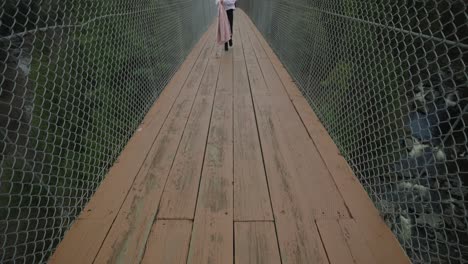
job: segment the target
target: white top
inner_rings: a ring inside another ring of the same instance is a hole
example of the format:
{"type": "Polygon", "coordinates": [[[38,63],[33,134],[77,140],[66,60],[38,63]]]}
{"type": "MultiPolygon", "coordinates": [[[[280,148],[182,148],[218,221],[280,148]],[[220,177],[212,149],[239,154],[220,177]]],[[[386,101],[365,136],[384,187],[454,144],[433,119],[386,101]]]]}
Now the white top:
{"type": "MultiPolygon", "coordinates": [[[[235,9],[235,2],[238,0],[224,0],[224,6],[226,10],[235,9]]],[[[220,1],[221,0],[216,0],[216,4],[218,4],[220,1]]]]}

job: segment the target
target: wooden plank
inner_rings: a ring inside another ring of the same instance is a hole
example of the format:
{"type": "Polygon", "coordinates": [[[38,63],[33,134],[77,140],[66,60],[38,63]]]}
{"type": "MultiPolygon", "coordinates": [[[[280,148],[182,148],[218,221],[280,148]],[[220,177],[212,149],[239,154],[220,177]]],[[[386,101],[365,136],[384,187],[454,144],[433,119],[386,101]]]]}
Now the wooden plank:
{"type": "MultiPolygon", "coordinates": [[[[245,48],[249,48],[244,46],[243,35],[242,37],[243,32],[239,28],[238,36],[239,42],[238,46],[241,46],[241,54],[236,58],[235,56],[234,59],[234,96],[251,95],[251,92],[247,72],[246,61],[244,56],[244,52],[245,48]]],[[[241,22],[238,23],[241,24],[241,22]]]]}
{"type": "MultiPolygon", "coordinates": [[[[346,210],[337,191],[333,189],[333,185],[326,169],[307,134],[289,99],[284,96],[263,96],[267,88],[259,67],[255,70],[255,63],[250,63],[246,56],[248,74],[251,88],[254,95],[254,103],[269,185],[272,204],[278,235],[279,244],[283,263],[328,263],[327,258],[316,226],[314,221],[316,217],[338,217],[346,214],[346,210]],[[291,119],[282,124],[284,118],[291,119]],[[283,112],[279,117],[278,112],[283,112]],[[331,190],[329,194],[324,193],[331,190]]],[[[244,48],[249,48],[249,41],[244,41],[244,48]]],[[[247,57],[247,49],[245,53],[247,57]]]]}
{"type": "Polygon", "coordinates": [[[341,264],[354,263],[353,258],[341,230],[341,228],[337,220],[331,219],[325,220],[317,220],[317,225],[330,262],[330,264],[341,264]]]}
{"type": "MultiPolygon", "coordinates": [[[[273,217],[264,168],[256,123],[247,73],[246,63],[243,56],[238,60],[234,60],[234,157],[234,220],[272,220],[273,217]]],[[[243,31],[239,30],[239,39],[243,40],[243,31]]],[[[244,46],[242,42],[238,45],[244,46]]],[[[241,26],[244,23],[240,22],[241,26]]]]}
{"type": "Polygon", "coordinates": [[[345,160],[339,154],[338,150],[326,131],[313,113],[309,105],[289,75],[286,70],[260,33],[255,27],[252,27],[272,63],[288,93],[291,97],[306,126],[332,175],[353,216],[358,218],[363,222],[362,227],[366,229],[371,228],[372,232],[364,232],[364,235],[372,246],[372,251],[376,253],[379,257],[379,263],[385,263],[393,259],[389,256],[396,254],[400,263],[408,263],[408,260],[401,247],[391,232],[382,221],[376,209],[368,197],[368,195],[356,179],[345,160]],[[315,122],[309,124],[304,120],[311,119],[303,117],[312,114],[315,122]],[[312,131],[316,131],[314,138],[312,131]],[[386,239],[381,239],[382,235],[386,239]]]}
{"type": "Polygon", "coordinates": [[[237,221],[262,220],[273,220],[273,217],[268,189],[257,128],[251,96],[249,95],[235,97],[234,102],[234,198],[234,219],[237,221]]]}
{"type": "Polygon", "coordinates": [[[218,46],[216,43],[216,35],[215,33],[217,29],[217,27],[218,26],[214,25],[214,29],[210,35],[209,36],[207,42],[207,46],[212,47],[212,48],[208,50],[204,50],[200,55],[200,58],[205,59],[209,59],[214,58],[216,47],[218,46]]]}
{"type": "MultiPolygon", "coordinates": [[[[243,39],[244,52],[246,57],[246,62],[248,73],[249,79],[251,83],[252,94],[265,95],[287,95],[284,90],[280,85],[282,83],[275,83],[273,79],[273,81],[268,81],[269,86],[265,83],[265,79],[273,78],[276,76],[270,76],[273,72],[268,72],[268,68],[264,65],[266,73],[270,75],[264,75],[259,63],[261,60],[264,64],[269,63],[269,59],[261,58],[257,58],[252,44],[249,35],[245,29],[242,33],[243,39]]],[[[278,79],[276,77],[276,82],[278,79]]]]}
{"type": "Polygon", "coordinates": [[[250,97],[251,92],[248,78],[247,74],[247,70],[245,60],[234,60],[233,64],[234,64],[233,78],[234,80],[233,88],[235,97],[238,96],[249,95],[250,97]]]}
{"type": "MultiPolygon", "coordinates": [[[[377,210],[362,187],[353,174],[347,163],[342,156],[340,156],[335,144],[311,109],[309,105],[280,61],[256,28],[252,26],[253,31],[256,33],[257,38],[262,45],[267,55],[270,59],[281,80],[303,120],[330,172],[336,183],[338,188],[353,216],[357,220],[359,224],[366,232],[363,232],[364,236],[371,246],[372,251],[376,256],[378,263],[389,263],[393,261],[393,255],[396,259],[396,263],[408,263],[409,261],[397,240],[382,220],[377,210]]],[[[247,17],[245,23],[251,23],[247,17]]]]}
{"type": "Polygon", "coordinates": [[[270,59],[260,58],[258,60],[261,69],[270,94],[272,95],[283,96],[288,96],[288,95],[279,77],[272,64],[271,63],[270,59]]]}
{"type": "Polygon", "coordinates": [[[234,29],[233,42],[233,48],[232,46],[233,52],[233,59],[236,60],[243,60],[244,58],[244,56],[242,44],[242,37],[239,25],[238,24],[240,23],[235,23],[234,29]]]}
{"type": "Polygon", "coordinates": [[[188,220],[158,220],[153,226],[147,243],[144,256],[141,263],[145,264],[160,263],[185,264],[187,259],[188,252],[191,232],[192,230],[192,222],[188,220]]]}
{"type": "Polygon", "coordinates": [[[232,94],[233,84],[233,54],[231,52],[224,54],[220,59],[220,66],[219,77],[217,86],[216,93],[223,93],[232,94]]]}
{"type": "Polygon", "coordinates": [[[339,222],[343,235],[348,246],[354,259],[355,263],[370,264],[379,263],[381,262],[376,261],[372,254],[370,249],[354,219],[340,219],[339,222]]]}
{"type": "Polygon", "coordinates": [[[244,31],[248,37],[251,43],[257,57],[257,58],[261,59],[268,58],[265,52],[253,32],[250,24],[249,21],[246,21],[246,25],[244,29],[244,31]]]}
{"type": "MultiPolygon", "coordinates": [[[[331,176],[327,168],[323,162],[316,148],[310,139],[302,123],[289,100],[283,97],[260,96],[254,98],[257,112],[258,125],[260,129],[260,135],[270,139],[272,143],[277,144],[279,153],[272,153],[264,149],[264,159],[268,155],[275,161],[280,161],[276,155],[283,155],[285,168],[287,172],[294,176],[293,181],[297,183],[298,191],[304,195],[303,198],[307,199],[310,209],[316,218],[325,217],[349,217],[348,212],[331,176]]],[[[266,146],[262,142],[262,147],[266,146]]]]}
{"type": "MultiPolygon", "coordinates": [[[[303,125],[290,100],[282,96],[254,96],[254,103],[256,110],[257,119],[268,178],[271,183],[269,172],[279,176],[277,171],[272,171],[274,167],[278,166],[290,177],[281,180],[274,178],[276,184],[280,186],[285,184],[284,180],[290,182],[291,186],[295,186],[296,198],[302,198],[308,205],[308,209],[315,219],[323,217],[330,218],[349,217],[349,215],[342,198],[327,168],[303,125]]],[[[270,184],[270,193],[275,188],[274,184],[270,184]]]]}
{"type": "Polygon", "coordinates": [[[255,28],[251,22],[248,22],[252,25],[252,29],[254,34],[266,53],[277,73],[286,90],[290,96],[302,96],[300,89],[296,86],[294,80],[290,76],[285,68],[271,48],[258,30],[259,29],[255,28]]]}
{"type": "Polygon", "coordinates": [[[188,261],[188,263],[232,263],[233,261],[233,189],[232,183],[233,179],[233,149],[232,96],[228,94],[217,94],[214,105],[213,113],[207,145],[199,194],[188,261]]]}
{"type": "MultiPolygon", "coordinates": [[[[110,170],[91,200],[68,231],[49,261],[51,263],[91,263],[94,259],[114,220],[121,206],[151,147],[174,103],[195,62],[195,59],[188,59],[183,64],[145,117],[140,127],[141,131],[134,134],[114,165],[110,170]]],[[[205,46],[208,35],[206,34],[196,46],[193,54],[200,54],[199,46],[205,46]]]]}
{"type": "Polygon", "coordinates": [[[364,230],[363,235],[368,243],[374,256],[378,263],[409,263],[409,259],[401,248],[401,246],[391,231],[383,221],[367,193],[354,175],[351,169],[345,160],[340,154],[336,146],[315,114],[310,107],[307,101],[302,97],[293,97],[293,102],[315,144],[319,150],[321,155],[337,185],[350,211],[358,226],[364,230]]]}
{"type": "Polygon", "coordinates": [[[193,219],[194,215],[195,205],[199,182],[209,122],[213,98],[204,96],[206,97],[197,97],[191,116],[182,140],[166,187],[161,202],[158,219],[193,219]]]}
{"type": "MultiPolygon", "coordinates": [[[[196,68],[190,75],[163,127],[137,177],[120,211],[95,260],[95,263],[117,262],[121,263],[138,262],[141,260],[147,238],[149,234],[155,218],[158,208],[155,204],[159,204],[164,187],[180,142],[195,99],[195,95],[200,86],[203,77],[205,84],[207,79],[210,80],[210,73],[204,74],[207,64],[207,59],[200,58],[195,65],[196,68]]],[[[204,50],[208,50],[212,47],[207,46],[204,50]]]]}
{"type": "Polygon", "coordinates": [[[238,22],[241,24],[240,31],[241,38],[243,50],[244,52],[244,56],[246,60],[251,59],[256,59],[256,56],[253,48],[251,43],[249,39],[248,33],[246,32],[246,28],[247,26],[245,21],[243,20],[238,22]]]}
{"type": "Polygon", "coordinates": [[[323,243],[327,252],[331,264],[338,263],[352,263],[367,264],[380,263],[375,260],[367,243],[358,229],[358,227],[353,219],[341,219],[339,220],[331,219],[325,220],[317,220],[317,225],[322,238],[323,243]]]}
{"type": "Polygon", "coordinates": [[[254,56],[253,60],[252,58],[246,58],[247,71],[249,79],[252,94],[255,95],[271,95],[271,92],[265,82],[259,65],[258,62],[254,56]]]}
{"type": "Polygon", "coordinates": [[[195,207],[204,155],[215,91],[215,85],[211,85],[206,95],[197,95],[193,108],[182,139],[162,197],[158,219],[193,219],[195,210],[195,207]]]}
{"type": "Polygon", "coordinates": [[[275,231],[275,227],[273,222],[235,222],[235,264],[279,264],[281,263],[275,231]]]}
{"type": "Polygon", "coordinates": [[[326,203],[330,203],[325,197],[317,199],[320,195],[324,194],[320,189],[320,184],[315,185],[312,179],[316,175],[314,166],[318,164],[312,157],[308,162],[314,165],[310,167],[305,164],[296,164],[292,161],[300,155],[300,149],[293,155],[286,147],[290,142],[286,141],[279,126],[279,122],[272,111],[279,111],[279,108],[268,108],[264,101],[272,97],[267,96],[265,100],[255,99],[257,118],[269,185],[272,204],[277,228],[279,244],[283,263],[327,263],[327,258],[318,232],[314,222],[315,218],[323,214],[336,217],[336,209],[326,203]],[[309,173],[298,172],[294,169],[298,167],[309,167],[309,173]],[[307,178],[313,182],[307,182],[302,178],[307,178]]]}
{"type": "Polygon", "coordinates": [[[216,59],[209,59],[209,60],[206,71],[199,89],[198,94],[200,96],[208,96],[212,95],[214,89],[217,84],[220,67],[220,60],[216,59]]]}
{"type": "Polygon", "coordinates": [[[109,261],[115,263],[138,262],[142,256],[146,239],[149,233],[155,217],[157,209],[157,205],[159,201],[179,143],[193,103],[193,99],[179,97],[173,110],[168,118],[160,136],[156,140],[151,157],[142,168],[142,172],[138,175],[133,187],[119,213],[96,258],[95,263],[105,263],[109,261]]]}

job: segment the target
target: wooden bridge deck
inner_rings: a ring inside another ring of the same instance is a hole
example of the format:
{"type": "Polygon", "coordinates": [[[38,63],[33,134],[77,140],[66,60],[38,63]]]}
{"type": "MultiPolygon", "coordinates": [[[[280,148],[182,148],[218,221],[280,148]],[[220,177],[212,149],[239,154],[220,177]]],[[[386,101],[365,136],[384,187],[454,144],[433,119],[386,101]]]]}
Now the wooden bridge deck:
{"type": "Polygon", "coordinates": [[[409,263],[399,244],[384,222],[313,112],[274,53],[244,13],[237,10],[235,20],[234,47],[227,53],[214,43],[215,27],[203,36],[150,111],[90,202],[68,232],[51,259],[51,263],[261,263],[409,263]]]}

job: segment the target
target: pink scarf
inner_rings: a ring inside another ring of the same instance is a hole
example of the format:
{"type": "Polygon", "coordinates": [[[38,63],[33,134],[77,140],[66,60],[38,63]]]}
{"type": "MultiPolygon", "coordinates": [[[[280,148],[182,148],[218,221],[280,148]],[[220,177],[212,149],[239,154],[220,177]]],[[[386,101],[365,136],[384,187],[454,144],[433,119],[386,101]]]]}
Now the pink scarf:
{"type": "Polygon", "coordinates": [[[222,45],[230,40],[231,36],[230,28],[230,24],[228,20],[226,11],[223,5],[219,3],[218,6],[218,26],[217,37],[217,41],[219,45],[222,45]]]}

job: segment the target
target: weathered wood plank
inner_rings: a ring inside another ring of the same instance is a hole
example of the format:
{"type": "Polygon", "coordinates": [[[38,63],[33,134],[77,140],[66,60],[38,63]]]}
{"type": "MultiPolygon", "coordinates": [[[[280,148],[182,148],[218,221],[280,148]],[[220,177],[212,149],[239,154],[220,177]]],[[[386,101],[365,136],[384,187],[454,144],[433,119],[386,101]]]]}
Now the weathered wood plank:
{"type": "Polygon", "coordinates": [[[363,235],[369,243],[371,249],[380,263],[388,263],[393,261],[395,256],[397,263],[408,263],[408,259],[397,240],[382,220],[377,210],[362,187],[353,174],[347,163],[340,154],[333,141],[329,136],[323,126],[313,112],[309,105],[280,61],[261,34],[246,16],[245,23],[251,27],[265,51],[292,100],[306,126],[329,170],[336,183],[338,188],[357,223],[364,230],[363,235]]]}
{"type": "Polygon", "coordinates": [[[316,198],[324,193],[320,190],[320,184],[315,185],[313,178],[316,173],[317,162],[310,158],[310,167],[305,164],[298,164],[293,160],[308,153],[292,152],[288,148],[291,143],[285,138],[278,119],[273,113],[280,109],[268,106],[271,97],[267,96],[263,99],[255,98],[257,118],[269,185],[271,198],[278,235],[279,244],[283,263],[327,263],[327,258],[318,232],[314,222],[315,218],[322,216],[336,217],[336,208],[330,208],[330,202],[324,198],[316,198]],[[304,173],[307,166],[309,171],[304,173]],[[302,169],[302,173],[295,169],[302,169]]]}
{"type": "Polygon", "coordinates": [[[192,228],[192,222],[188,220],[157,220],[153,226],[145,248],[145,252],[141,264],[163,263],[178,264],[186,264],[192,228]]]}
{"type": "Polygon", "coordinates": [[[236,22],[235,21],[233,40],[233,48],[232,46],[233,52],[233,59],[236,60],[243,60],[244,58],[244,56],[242,44],[242,37],[240,28],[238,24],[240,23],[236,22]]]}
{"type": "Polygon", "coordinates": [[[216,95],[207,146],[195,218],[189,256],[188,263],[233,263],[233,200],[233,130],[232,95],[220,93],[216,95]]]}
{"type": "Polygon", "coordinates": [[[238,96],[250,95],[251,94],[249,82],[247,74],[247,70],[245,60],[234,60],[234,72],[233,74],[234,78],[234,82],[233,86],[234,90],[233,92],[235,97],[238,96]]]}
{"type": "Polygon", "coordinates": [[[308,203],[309,212],[313,214],[314,218],[347,218],[349,215],[342,198],[328,170],[303,125],[290,100],[284,97],[268,96],[256,96],[254,99],[265,161],[265,166],[268,163],[281,161],[286,173],[292,176],[288,180],[296,186],[297,190],[297,197],[305,199],[304,202],[308,203]],[[277,149],[271,149],[274,145],[277,149]],[[265,144],[262,142],[265,138],[265,144]]]}
{"type": "Polygon", "coordinates": [[[376,261],[368,244],[363,236],[363,234],[357,225],[354,219],[340,219],[339,222],[344,237],[352,256],[356,263],[368,264],[381,263],[376,261]]]}
{"type": "Polygon", "coordinates": [[[165,189],[162,197],[158,219],[193,219],[194,215],[196,202],[207,138],[216,85],[212,84],[205,95],[197,95],[193,108],[182,139],[165,189]]]}
{"type": "Polygon", "coordinates": [[[296,86],[294,81],[288,73],[286,69],[280,61],[276,55],[258,30],[251,22],[247,17],[248,23],[251,27],[261,45],[262,46],[276,71],[280,79],[286,90],[290,96],[302,96],[300,89],[296,86]]]}
{"type": "Polygon", "coordinates": [[[341,230],[341,228],[337,220],[333,219],[328,219],[324,220],[317,220],[317,225],[328,257],[331,264],[341,264],[354,263],[353,258],[341,230]]]}
{"type": "Polygon", "coordinates": [[[258,61],[264,77],[268,88],[269,94],[279,96],[288,96],[288,95],[279,77],[272,64],[271,63],[270,59],[266,59],[264,58],[260,59],[259,57],[258,61]]]}
{"type": "Polygon", "coordinates": [[[223,93],[232,94],[233,88],[233,54],[231,52],[224,54],[220,59],[220,68],[218,82],[217,86],[216,93],[223,93]]]}
{"type": "MultiPolygon", "coordinates": [[[[314,221],[316,217],[326,213],[332,217],[336,216],[336,206],[331,213],[327,205],[321,204],[322,199],[314,200],[317,194],[312,194],[320,187],[311,181],[311,172],[324,173],[324,166],[311,158],[306,158],[311,151],[306,148],[314,148],[311,141],[306,139],[306,145],[296,150],[289,149],[303,142],[305,130],[300,122],[297,115],[287,97],[283,96],[265,96],[269,92],[256,58],[253,58],[247,58],[247,68],[251,89],[254,96],[254,104],[257,122],[270,191],[271,200],[278,234],[278,239],[283,263],[324,263],[328,262],[317,228],[314,221]],[[286,112],[286,118],[291,118],[294,125],[288,120],[289,125],[283,128],[277,114],[278,111],[286,112]],[[300,137],[285,137],[290,129],[299,129],[299,131],[289,131],[291,135],[300,137]],[[300,153],[302,149],[306,149],[306,153],[300,153]],[[280,98],[275,100],[274,104],[270,101],[276,98],[280,98]],[[278,102],[282,104],[276,106],[278,102]],[[299,159],[297,163],[294,159],[299,159]]],[[[250,41],[244,40],[244,48],[251,49],[250,41]]],[[[244,51],[247,57],[247,50],[244,51]]]]}
{"type": "Polygon", "coordinates": [[[253,58],[248,58],[247,60],[246,58],[247,71],[249,79],[252,94],[255,95],[271,95],[269,88],[266,84],[262,73],[260,67],[256,58],[252,59],[253,58]]]}
{"type": "Polygon", "coordinates": [[[278,244],[275,232],[275,227],[273,222],[235,222],[235,264],[280,264],[281,260],[278,247],[278,244]]]}
{"type": "Polygon", "coordinates": [[[244,20],[238,22],[241,23],[241,28],[240,32],[243,50],[244,52],[244,56],[246,60],[251,60],[255,59],[256,61],[256,57],[254,49],[251,43],[247,32],[246,31],[247,24],[246,23],[244,20]]]}
{"type": "Polygon", "coordinates": [[[245,35],[248,36],[249,39],[251,43],[257,58],[262,59],[268,58],[266,53],[254,34],[254,33],[252,30],[251,25],[253,26],[250,21],[246,21],[246,25],[244,29],[245,35]]]}
{"type": "Polygon", "coordinates": [[[234,219],[237,221],[260,220],[273,220],[273,217],[262,155],[253,106],[251,95],[235,96],[234,103],[234,219]]]}
{"type": "Polygon", "coordinates": [[[205,72],[205,76],[204,76],[198,92],[198,96],[210,96],[212,95],[216,85],[217,85],[219,72],[220,70],[220,60],[216,59],[209,59],[209,60],[206,71],[205,72]]]}
{"type": "MultiPolygon", "coordinates": [[[[234,219],[246,221],[249,220],[272,220],[273,218],[265,173],[253,106],[249,82],[247,74],[246,63],[243,56],[234,61],[234,164],[234,219]]],[[[244,39],[240,30],[238,34],[240,40],[244,39]]],[[[242,46],[244,44],[238,43],[242,46]]]]}
{"type": "Polygon", "coordinates": [[[364,189],[355,176],[346,161],[340,154],[336,146],[315,114],[310,107],[307,101],[302,97],[293,97],[294,104],[312,138],[337,185],[350,211],[358,226],[364,230],[363,234],[376,260],[380,263],[409,263],[409,260],[397,240],[393,234],[383,221],[380,215],[364,189]]]}

